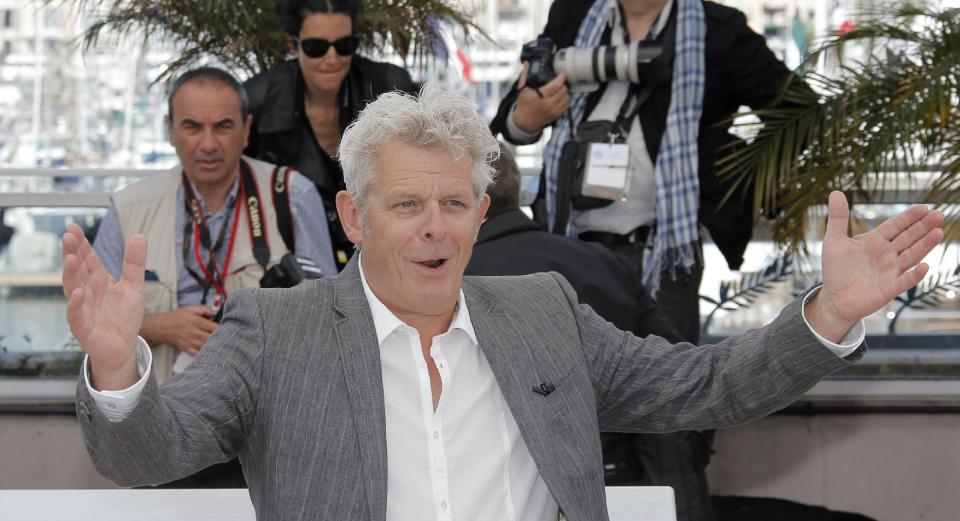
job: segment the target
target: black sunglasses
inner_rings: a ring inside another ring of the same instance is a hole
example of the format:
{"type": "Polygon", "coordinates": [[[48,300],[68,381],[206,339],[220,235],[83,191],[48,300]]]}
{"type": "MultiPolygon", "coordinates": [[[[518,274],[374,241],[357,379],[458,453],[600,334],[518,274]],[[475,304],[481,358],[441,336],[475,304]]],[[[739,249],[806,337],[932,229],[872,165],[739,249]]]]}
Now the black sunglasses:
{"type": "Polygon", "coordinates": [[[305,39],[295,38],[304,54],[312,58],[320,58],[326,55],[331,45],[339,56],[348,56],[353,54],[359,46],[360,40],[356,35],[349,35],[338,39],[332,42],[326,39],[320,38],[307,38],[305,39]]]}

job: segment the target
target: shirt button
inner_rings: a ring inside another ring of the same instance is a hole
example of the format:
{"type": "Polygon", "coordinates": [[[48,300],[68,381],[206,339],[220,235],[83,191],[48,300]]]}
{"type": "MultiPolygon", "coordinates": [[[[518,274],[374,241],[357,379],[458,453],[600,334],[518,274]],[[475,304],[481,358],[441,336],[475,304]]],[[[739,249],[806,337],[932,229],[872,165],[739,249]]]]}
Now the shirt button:
{"type": "Polygon", "coordinates": [[[437,439],[441,436],[440,435],[439,431],[434,431],[434,433],[433,434],[435,439],[437,439]]]}
{"type": "Polygon", "coordinates": [[[446,501],[442,501],[441,504],[441,508],[445,510],[447,507],[448,506],[446,501]]]}

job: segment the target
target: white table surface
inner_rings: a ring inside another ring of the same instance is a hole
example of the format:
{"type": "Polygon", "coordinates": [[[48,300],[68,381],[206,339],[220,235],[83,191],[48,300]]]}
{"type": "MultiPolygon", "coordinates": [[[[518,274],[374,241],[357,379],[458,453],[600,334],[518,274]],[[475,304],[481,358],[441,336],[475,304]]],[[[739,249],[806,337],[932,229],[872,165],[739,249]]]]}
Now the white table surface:
{"type": "MultiPolygon", "coordinates": [[[[128,521],[132,519],[139,521],[200,520],[209,521],[255,521],[254,511],[246,489],[196,489],[186,490],[164,489],[138,489],[134,490],[0,490],[0,519],[7,521],[128,521]]],[[[608,507],[611,521],[676,521],[673,490],[669,487],[607,487],[608,507]]]]}

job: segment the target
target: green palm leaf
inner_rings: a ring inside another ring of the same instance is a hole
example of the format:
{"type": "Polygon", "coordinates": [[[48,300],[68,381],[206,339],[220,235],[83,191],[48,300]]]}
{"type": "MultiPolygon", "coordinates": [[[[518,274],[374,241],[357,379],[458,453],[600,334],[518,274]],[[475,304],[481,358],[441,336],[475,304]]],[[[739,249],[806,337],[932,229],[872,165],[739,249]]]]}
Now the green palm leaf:
{"type": "MultiPolygon", "coordinates": [[[[90,47],[106,35],[128,35],[136,31],[151,37],[159,35],[177,44],[177,55],[160,77],[159,81],[205,58],[214,58],[227,66],[253,74],[274,67],[288,58],[289,50],[278,13],[279,0],[85,0],[103,15],[84,33],[84,44],[90,47]]],[[[357,32],[368,49],[379,52],[392,48],[405,60],[421,64],[432,56],[435,49],[442,44],[441,28],[445,25],[457,27],[468,37],[484,34],[452,0],[366,0],[357,32]]]]}
{"type": "MultiPolygon", "coordinates": [[[[752,111],[765,122],[757,137],[746,147],[730,151],[718,160],[717,174],[735,183],[735,188],[751,184],[755,186],[754,206],[759,215],[779,214],[774,222],[774,241],[793,250],[803,250],[808,209],[825,201],[828,193],[836,188],[854,194],[859,201],[870,202],[877,186],[896,189],[897,172],[921,169],[929,164],[942,173],[923,200],[943,205],[960,203],[960,83],[960,12],[903,4],[888,14],[868,16],[854,32],[827,38],[809,59],[821,58],[841,49],[843,43],[858,40],[896,41],[898,46],[881,57],[871,56],[864,61],[843,66],[836,78],[811,73],[806,78],[814,93],[795,81],[785,86],[777,108],[752,111]]],[[[960,239],[960,229],[953,220],[947,226],[948,239],[960,239]]],[[[956,206],[946,206],[947,213],[956,213],[956,206]]]]}

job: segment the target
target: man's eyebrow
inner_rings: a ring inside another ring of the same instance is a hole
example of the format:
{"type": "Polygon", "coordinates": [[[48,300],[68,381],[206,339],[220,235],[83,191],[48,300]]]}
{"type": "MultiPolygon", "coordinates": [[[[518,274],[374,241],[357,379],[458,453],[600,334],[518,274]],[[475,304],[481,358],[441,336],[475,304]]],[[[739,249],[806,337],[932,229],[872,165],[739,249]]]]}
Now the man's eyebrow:
{"type": "Polygon", "coordinates": [[[191,125],[192,126],[198,126],[201,124],[197,121],[189,118],[185,118],[181,120],[180,119],[179,126],[191,125]]]}
{"type": "Polygon", "coordinates": [[[225,118],[221,120],[220,120],[215,123],[215,126],[220,127],[226,126],[229,125],[234,125],[237,123],[231,118],[225,118]]]}
{"type": "Polygon", "coordinates": [[[420,195],[415,192],[415,191],[407,189],[395,189],[394,191],[388,191],[385,195],[385,199],[389,200],[404,199],[419,199],[420,195]]]}

